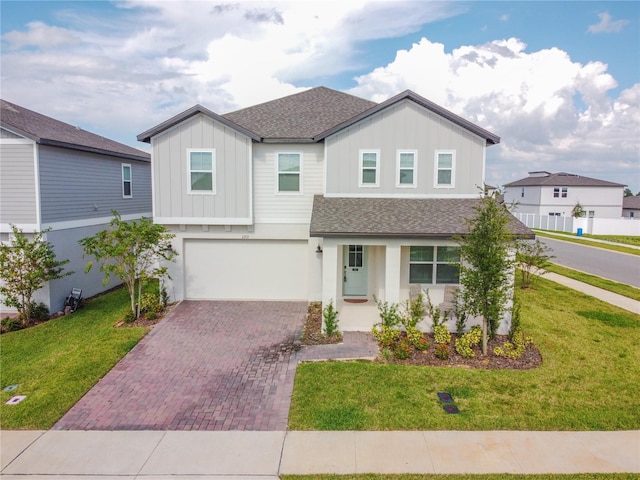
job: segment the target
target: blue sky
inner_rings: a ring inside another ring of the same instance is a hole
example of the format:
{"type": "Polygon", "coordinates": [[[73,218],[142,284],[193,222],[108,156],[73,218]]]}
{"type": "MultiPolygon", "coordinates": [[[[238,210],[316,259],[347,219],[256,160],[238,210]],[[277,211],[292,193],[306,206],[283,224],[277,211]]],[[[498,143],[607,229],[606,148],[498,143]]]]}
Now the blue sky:
{"type": "Polygon", "coordinates": [[[220,114],[322,84],[379,102],[408,88],[500,135],[502,143],[487,150],[487,182],[500,185],[526,176],[529,170],[565,171],[627,184],[636,193],[640,188],[640,2],[373,2],[344,0],[340,2],[181,2],[134,0],[119,2],[18,2],[1,1],[1,94],[4,99],[142,149],[148,147],[135,141],[135,135],[199,102],[220,114]]]}

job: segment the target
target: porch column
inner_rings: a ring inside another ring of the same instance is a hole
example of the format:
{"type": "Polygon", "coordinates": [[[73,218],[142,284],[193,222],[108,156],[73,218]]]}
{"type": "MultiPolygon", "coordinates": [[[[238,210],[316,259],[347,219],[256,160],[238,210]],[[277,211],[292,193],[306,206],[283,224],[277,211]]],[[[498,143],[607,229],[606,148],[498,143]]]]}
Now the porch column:
{"type": "Polygon", "coordinates": [[[400,303],[400,298],[401,253],[401,249],[400,245],[386,245],[385,266],[385,300],[392,303],[400,303]]]}
{"type": "Polygon", "coordinates": [[[325,306],[331,301],[336,305],[338,300],[338,272],[339,268],[338,263],[338,245],[334,242],[330,242],[325,239],[323,247],[322,260],[322,301],[325,306]]]}

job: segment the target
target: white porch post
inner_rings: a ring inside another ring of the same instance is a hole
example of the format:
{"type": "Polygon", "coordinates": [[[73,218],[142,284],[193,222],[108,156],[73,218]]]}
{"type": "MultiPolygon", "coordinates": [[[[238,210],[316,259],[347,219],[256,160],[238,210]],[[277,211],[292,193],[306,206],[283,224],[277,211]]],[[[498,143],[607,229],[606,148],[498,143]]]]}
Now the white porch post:
{"type": "Polygon", "coordinates": [[[322,301],[324,306],[328,305],[333,299],[334,307],[337,303],[338,299],[338,272],[339,268],[338,263],[338,245],[333,241],[328,241],[325,239],[323,247],[322,260],[322,301]]]}
{"type": "Polygon", "coordinates": [[[401,265],[401,249],[400,245],[389,244],[386,246],[385,263],[385,300],[392,303],[400,303],[400,287],[401,265]]]}

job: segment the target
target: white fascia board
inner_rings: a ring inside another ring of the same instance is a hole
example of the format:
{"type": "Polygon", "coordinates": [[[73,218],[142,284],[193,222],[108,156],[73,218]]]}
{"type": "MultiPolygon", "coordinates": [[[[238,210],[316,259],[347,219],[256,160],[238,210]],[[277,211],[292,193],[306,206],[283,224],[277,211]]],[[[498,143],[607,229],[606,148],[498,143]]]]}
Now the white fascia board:
{"type": "Polygon", "coordinates": [[[228,217],[230,218],[222,217],[155,217],[153,222],[157,224],[174,225],[253,225],[253,219],[250,217],[228,217]]]}
{"type": "Polygon", "coordinates": [[[32,233],[40,231],[38,224],[14,223],[16,224],[2,223],[0,225],[0,233],[12,233],[11,225],[13,225],[25,233],[32,233]]]}
{"type": "Polygon", "coordinates": [[[382,194],[343,193],[330,193],[325,195],[325,197],[330,198],[395,198],[418,199],[447,199],[456,198],[463,199],[474,198],[479,198],[479,194],[410,194],[405,193],[389,194],[382,194]]]}

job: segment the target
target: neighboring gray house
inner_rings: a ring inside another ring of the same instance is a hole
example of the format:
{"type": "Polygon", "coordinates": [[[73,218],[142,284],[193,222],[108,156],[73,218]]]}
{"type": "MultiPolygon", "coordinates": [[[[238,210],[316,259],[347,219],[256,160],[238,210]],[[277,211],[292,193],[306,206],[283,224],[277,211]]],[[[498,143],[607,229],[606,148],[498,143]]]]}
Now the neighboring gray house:
{"type": "MultiPolygon", "coordinates": [[[[73,275],[51,282],[37,293],[36,300],[45,303],[52,312],[62,309],[66,297],[73,287],[83,288],[83,297],[91,296],[111,287],[102,285],[103,274],[96,267],[88,274],[83,273],[87,262],[78,240],[104,229],[112,218],[112,210],[117,210],[125,220],[151,216],[151,170],[149,154],[0,99],[0,241],[8,241],[12,223],[26,233],[52,228],[45,238],[53,245],[58,260],[70,259],[65,270],[76,271],[73,275]]],[[[12,311],[0,303],[0,309],[5,312],[12,311]]]]}
{"type": "Polygon", "coordinates": [[[585,215],[590,218],[609,218],[616,219],[621,217],[623,193],[625,185],[564,172],[554,173],[543,171],[529,172],[529,177],[505,184],[504,200],[507,205],[516,204],[515,213],[570,217],[575,206],[578,202],[585,211],[585,215]]]}
{"type": "MultiPolygon", "coordinates": [[[[369,330],[379,319],[373,296],[388,302],[404,301],[415,287],[428,288],[435,304],[443,300],[446,285],[457,284],[458,245],[451,238],[466,231],[465,219],[472,214],[484,182],[485,147],[499,143],[499,137],[408,90],[379,104],[324,87],[320,87],[220,116],[199,104],[138,136],[138,140],[152,144],[154,219],[176,234],[174,245],[180,256],[171,266],[170,293],[177,299],[299,300],[337,303],[342,330],[369,330]]],[[[532,238],[532,232],[514,218],[514,232],[532,238]]]]}
{"type": "Polygon", "coordinates": [[[640,219],[640,196],[627,196],[623,198],[623,202],[622,213],[623,217],[629,218],[640,219]]]}

